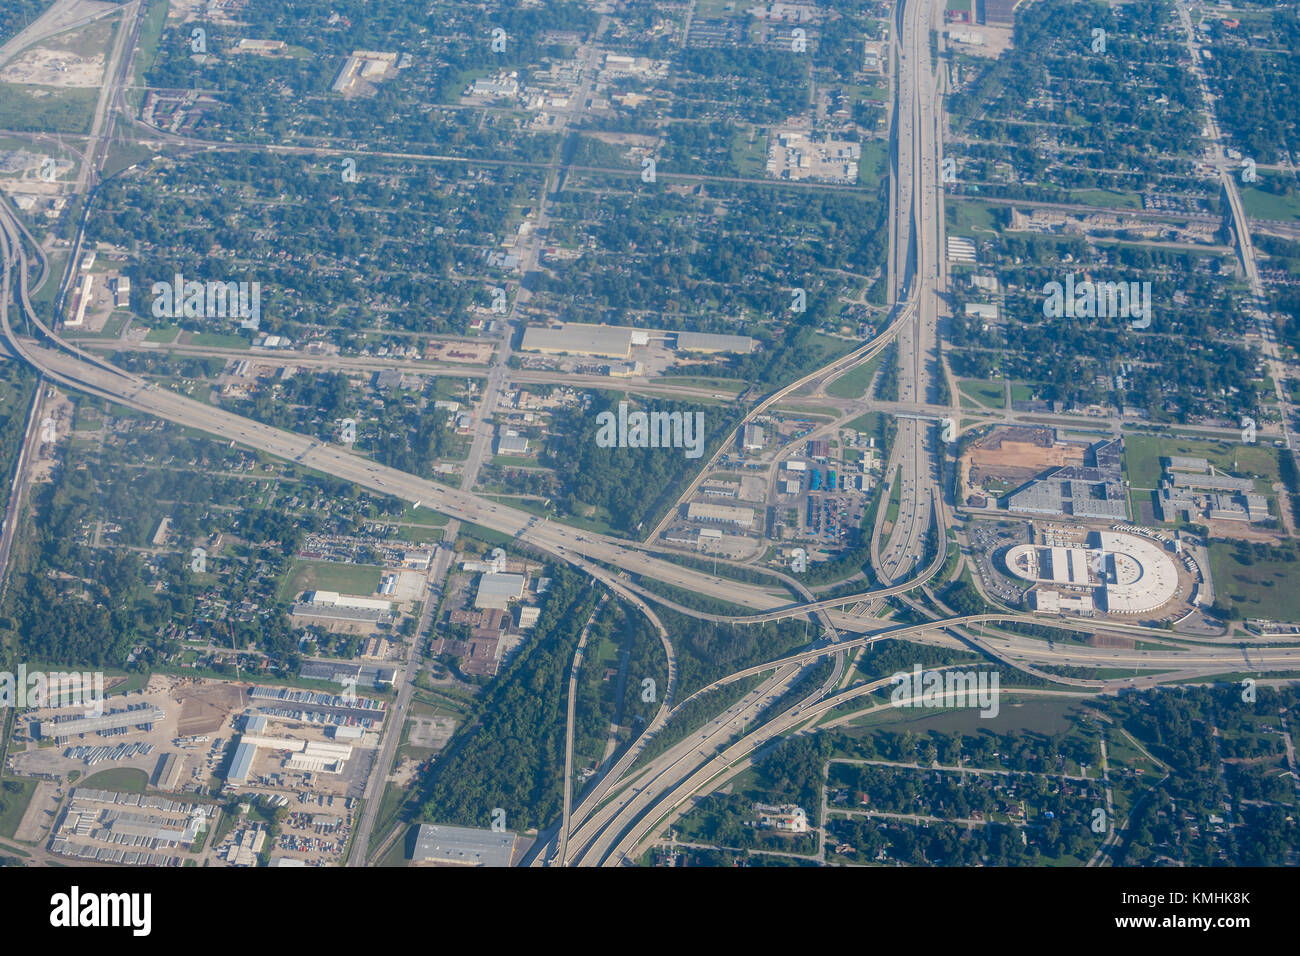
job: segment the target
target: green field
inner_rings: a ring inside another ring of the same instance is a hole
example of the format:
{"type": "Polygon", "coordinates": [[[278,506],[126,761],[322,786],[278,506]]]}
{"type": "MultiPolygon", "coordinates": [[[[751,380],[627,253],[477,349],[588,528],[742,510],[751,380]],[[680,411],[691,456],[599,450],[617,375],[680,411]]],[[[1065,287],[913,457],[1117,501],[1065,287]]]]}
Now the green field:
{"type": "Polygon", "coordinates": [[[117,768],[98,772],[87,778],[81,785],[85,787],[132,793],[143,793],[147,790],[149,777],[145,771],[133,768],[117,768]]]}
{"type": "Polygon", "coordinates": [[[1299,576],[1296,563],[1279,560],[1263,560],[1256,558],[1249,563],[1241,562],[1233,545],[1213,540],[1210,544],[1211,567],[1216,602],[1225,598],[1246,617],[1283,621],[1300,619],[1300,587],[1295,586],[1299,576]]]}
{"type": "Polygon", "coordinates": [[[971,379],[960,380],[958,386],[962,396],[964,407],[976,407],[980,405],[995,409],[1003,409],[1005,405],[1005,391],[1001,380],[982,380],[971,379]]]}
{"type": "Polygon", "coordinates": [[[885,179],[888,172],[888,144],[880,140],[866,140],[861,143],[861,156],[859,162],[859,183],[871,186],[876,185],[885,179]]]}
{"type": "Polygon", "coordinates": [[[876,374],[887,350],[882,350],[882,352],[867,362],[844,374],[826,387],[826,392],[835,398],[860,398],[864,396],[876,374]]]}
{"type": "Polygon", "coordinates": [[[379,586],[382,569],[378,566],[311,561],[295,561],[280,589],[280,599],[288,600],[301,591],[318,589],[363,596],[374,594],[379,586]]]}
{"type": "Polygon", "coordinates": [[[1210,441],[1181,438],[1165,438],[1144,434],[1126,434],[1124,438],[1126,471],[1133,488],[1154,489],[1158,487],[1162,470],[1160,458],[1174,456],[1199,457],[1206,459],[1219,469],[1244,477],[1253,476],[1269,485],[1279,480],[1278,462],[1275,448],[1261,444],[1249,445],[1225,441],[1210,441]]]}
{"type": "Polygon", "coordinates": [[[1293,190],[1287,195],[1278,195],[1265,191],[1257,187],[1241,187],[1241,197],[1246,214],[1249,218],[1272,220],[1300,220],[1300,194],[1293,190]]]}
{"type": "Polygon", "coordinates": [[[0,783],[0,836],[12,838],[24,814],[34,792],[37,781],[33,779],[5,778],[0,783]],[[16,784],[17,788],[11,790],[16,784]]]}
{"type": "Polygon", "coordinates": [[[971,237],[978,233],[990,234],[997,229],[992,207],[982,203],[963,201],[954,195],[945,207],[949,234],[971,237]]]}
{"type": "Polygon", "coordinates": [[[418,509],[408,506],[398,521],[405,523],[433,527],[440,527],[446,524],[448,519],[445,515],[431,510],[422,506],[418,509]]]}
{"type": "Polygon", "coordinates": [[[764,174],[768,137],[752,127],[743,127],[735,130],[732,139],[730,152],[731,158],[741,176],[760,176],[764,174]],[[754,141],[749,140],[752,134],[754,141]]]}
{"type": "Polygon", "coordinates": [[[194,333],[189,339],[188,344],[201,347],[207,347],[237,349],[246,349],[250,347],[250,341],[242,336],[231,333],[220,333],[204,332],[202,333],[194,333]]]}
{"type": "Polygon", "coordinates": [[[7,84],[0,84],[0,128],[15,130],[55,133],[86,133],[89,128],[95,104],[99,95],[99,89],[62,89],[44,86],[7,84]]]}
{"type": "Polygon", "coordinates": [[[727,379],[696,376],[674,376],[666,380],[674,385],[684,385],[715,389],[719,392],[726,392],[736,394],[748,387],[748,383],[733,379],[727,379]]]}
{"type": "Polygon", "coordinates": [[[165,326],[150,329],[146,336],[145,341],[149,342],[166,343],[174,343],[181,330],[178,326],[165,326]]]}

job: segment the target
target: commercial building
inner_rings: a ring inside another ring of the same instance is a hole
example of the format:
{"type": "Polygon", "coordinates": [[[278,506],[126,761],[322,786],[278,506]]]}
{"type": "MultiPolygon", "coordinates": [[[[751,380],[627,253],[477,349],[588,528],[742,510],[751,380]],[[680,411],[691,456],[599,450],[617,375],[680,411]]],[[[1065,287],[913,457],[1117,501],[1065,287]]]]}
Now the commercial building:
{"type": "Polygon", "coordinates": [[[754,516],[753,508],[731,506],[699,502],[693,502],[688,505],[687,519],[693,521],[723,523],[735,525],[748,529],[753,526],[754,516]]]}
{"type": "Polygon", "coordinates": [[[684,331],[676,333],[676,349],[680,351],[712,354],[732,352],[741,353],[750,353],[753,348],[753,341],[750,337],[737,335],[691,332],[684,331]]]}
{"type": "Polygon", "coordinates": [[[509,431],[499,436],[497,442],[497,453],[507,455],[521,455],[528,453],[529,443],[528,438],[520,436],[516,432],[509,431]]]}
{"type": "Polygon", "coordinates": [[[433,552],[428,550],[417,550],[403,551],[402,563],[404,567],[420,570],[427,570],[432,560],[433,552]]]}
{"type": "Polygon", "coordinates": [[[525,584],[524,575],[509,573],[486,573],[481,577],[475,599],[475,607],[481,609],[506,609],[510,601],[516,601],[522,598],[525,584]]]}
{"type": "Polygon", "coordinates": [[[392,605],[390,601],[320,590],[304,593],[302,600],[292,605],[291,616],[296,618],[325,620],[372,624],[392,620],[392,605]]]}
{"type": "Polygon", "coordinates": [[[412,855],[412,861],[452,865],[498,867],[510,867],[517,835],[513,832],[445,825],[424,824],[419,827],[412,855]]]}
{"type": "Polygon", "coordinates": [[[1085,594],[1080,595],[1064,594],[1051,590],[1035,590],[1030,593],[1031,606],[1038,612],[1047,613],[1062,613],[1066,612],[1089,616],[1095,612],[1095,606],[1092,596],[1085,594]]]}
{"type": "Polygon", "coordinates": [[[1167,604],[1176,596],[1179,586],[1177,565],[1156,541],[1134,534],[1103,531],[1090,533],[1086,547],[1047,547],[1031,544],[1016,545],[1007,552],[1005,559],[1008,570],[1017,577],[1039,584],[1071,589],[1065,592],[1040,588],[1034,592],[1034,609],[1041,611],[1071,610],[1089,614],[1094,603],[1112,614],[1135,614],[1153,611],[1167,604]],[[1088,602],[1079,600],[1082,594],[1089,594],[1088,602]]]}
{"type": "Polygon", "coordinates": [[[969,317],[975,317],[983,319],[996,320],[999,314],[997,304],[975,303],[967,303],[965,306],[965,315],[969,317]]]}
{"type": "Polygon", "coordinates": [[[71,791],[66,806],[55,827],[49,850],[57,854],[100,863],[126,865],[180,866],[180,859],[156,852],[191,846],[219,812],[217,805],[178,802],[160,797],[83,788],[71,791]]]}

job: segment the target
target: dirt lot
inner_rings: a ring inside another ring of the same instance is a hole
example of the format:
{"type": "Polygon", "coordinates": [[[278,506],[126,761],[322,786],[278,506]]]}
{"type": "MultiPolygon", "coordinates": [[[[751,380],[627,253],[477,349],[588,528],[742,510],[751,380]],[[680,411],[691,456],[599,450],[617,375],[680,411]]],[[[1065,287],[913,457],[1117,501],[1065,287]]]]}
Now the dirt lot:
{"type": "Polygon", "coordinates": [[[50,86],[62,88],[94,88],[102,84],[105,65],[105,56],[100,54],[84,58],[67,51],[47,48],[36,48],[23,54],[0,72],[0,81],[20,84],[50,86]]]}
{"type": "Polygon", "coordinates": [[[493,343],[487,342],[445,341],[443,342],[430,342],[425,350],[427,360],[486,365],[490,361],[494,348],[493,343]]]}
{"type": "Polygon", "coordinates": [[[1052,468],[1083,463],[1084,447],[1080,445],[1067,445],[1055,443],[1050,429],[1006,428],[995,430],[983,439],[971,446],[965,457],[970,469],[968,481],[972,487],[978,487],[985,478],[1003,479],[1013,484],[1018,484],[1052,468]]]}
{"type": "Polygon", "coordinates": [[[220,729],[230,715],[245,705],[243,688],[234,685],[221,683],[206,683],[179,687],[172,696],[182,706],[177,728],[179,736],[186,736],[210,734],[220,729]]]}
{"type": "Polygon", "coordinates": [[[20,842],[35,843],[43,839],[52,827],[56,819],[60,800],[56,795],[60,789],[58,784],[48,781],[41,781],[37,785],[31,800],[15,833],[15,839],[20,842]]]}

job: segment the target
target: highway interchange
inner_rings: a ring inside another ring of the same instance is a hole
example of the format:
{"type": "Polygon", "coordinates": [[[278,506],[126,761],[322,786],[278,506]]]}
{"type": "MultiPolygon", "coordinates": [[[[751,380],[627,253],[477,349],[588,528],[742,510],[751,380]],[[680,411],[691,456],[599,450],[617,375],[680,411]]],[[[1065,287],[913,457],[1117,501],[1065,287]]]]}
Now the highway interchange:
{"type": "MultiPolygon", "coordinates": [[[[882,507],[871,534],[872,563],[883,586],[825,600],[785,575],[772,574],[770,587],[742,582],[673,563],[666,548],[572,528],[472,493],[474,466],[456,488],[374,463],[341,446],[278,429],[169,392],[62,338],[41,321],[30,300],[31,289],[50,278],[44,253],[7,201],[0,201],[0,255],[3,259],[0,322],[8,347],[52,384],[104,399],[449,516],[503,533],[588,575],[650,620],[663,645],[671,676],[658,713],[627,747],[611,756],[578,794],[572,793],[574,703],[584,641],[574,658],[567,687],[567,724],[563,815],[533,846],[525,861],[530,865],[617,865],[636,860],[682,809],[771,742],[804,730],[885,684],[887,676],[855,673],[852,656],[875,641],[903,639],[971,648],[1016,667],[1051,677],[1039,668],[1068,666],[1132,670],[1150,675],[1115,679],[1060,679],[1060,683],[1097,691],[1247,670],[1300,670],[1300,642],[1281,639],[1244,649],[1238,642],[1167,642],[1159,649],[1117,650],[1032,638],[996,629],[1013,620],[1065,628],[1063,623],[1010,612],[970,616],[940,615],[923,604],[911,604],[933,618],[920,624],[895,625],[874,616],[886,599],[915,593],[935,577],[944,563],[949,516],[940,435],[944,407],[935,402],[940,295],[946,276],[942,249],[941,86],[930,59],[929,40],[943,8],[930,0],[898,3],[892,29],[896,102],[891,162],[891,314],[885,330],[861,347],[753,404],[738,428],[805,389],[815,391],[897,343],[900,372],[898,409],[915,409],[918,417],[901,416],[885,475],[899,484],[901,507],[887,531],[882,507]],[[741,625],[793,617],[816,619],[821,631],[807,650],[726,676],[686,700],[749,676],[763,678],[755,688],[649,761],[637,762],[646,745],[680,711],[672,637],[654,612],[655,603],[713,622],[741,625]],[[709,614],[672,603],[637,583],[643,578],[752,609],[746,614],[709,614]],[[831,659],[831,674],[813,687],[799,683],[814,663],[831,659]],[[797,688],[796,700],[774,715],[763,710],[797,688]]],[[[121,97],[134,45],[118,42],[108,63],[111,79],[102,92],[78,190],[91,189],[102,165],[107,138],[126,107],[121,97]]],[[[367,817],[349,863],[364,865],[392,747],[386,746],[367,785],[367,817]]],[[[508,336],[488,377],[481,415],[488,417],[508,376],[508,336]]],[[[471,452],[473,465],[482,459],[490,430],[479,420],[471,452]]],[[[118,37],[135,36],[139,12],[134,2],[123,7],[130,28],[118,37]]],[[[405,669],[407,694],[421,661],[414,646],[405,669]]],[[[680,498],[685,502],[726,446],[725,442],[680,498]]],[[[1128,627],[1157,641],[1169,632],[1128,627]]],[[[13,532],[6,522],[0,551],[7,553],[13,532]]],[[[1106,629],[1071,621],[1072,629],[1106,629]]],[[[438,553],[444,569],[451,556],[445,549],[438,553]]]]}

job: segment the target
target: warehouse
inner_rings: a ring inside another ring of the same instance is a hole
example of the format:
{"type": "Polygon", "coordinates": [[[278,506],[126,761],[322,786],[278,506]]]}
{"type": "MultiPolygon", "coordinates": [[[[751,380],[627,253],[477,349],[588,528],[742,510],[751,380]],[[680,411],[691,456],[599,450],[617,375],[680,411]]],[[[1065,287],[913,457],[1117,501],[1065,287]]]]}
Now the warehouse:
{"type": "Polygon", "coordinates": [[[753,340],[746,336],[692,332],[678,332],[676,338],[676,349],[680,351],[712,354],[729,352],[748,353],[752,351],[753,340]]]}
{"type": "Polygon", "coordinates": [[[472,866],[507,867],[511,865],[516,837],[513,832],[454,826],[422,824],[418,831],[411,860],[418,862],[472,866]]]}
{"type": "Polygon", "coordinates": [[[175,790],[178,785],[183,762],[182,755],[172,752],[164,755],[160,758],[150,784],[156,789],[175,790]]]}
{"type": "Polygon", "coordinates": [[[147,706],[115,711],[94,717],[77,717],[61,720],[47,720],[38,722],[35,726],[36,735],[44,738],[53,737],[63,738],[82,735],[88,733],[125,728],[146,727],[162,721],[166,715],[159,707],[147,706]]]}
{"type": "Polygon", "coordinates": [[[692,521],[711,522],[733,524],[747,529],[752,527],[754,519],[754,510],[749,508],[698,502],[692,502],[688,507],[687,518],[692,521]]]}
{"type": "Polygon", "coordinates": [[[519,435],[514,431],[502,433],[497,442],[497,453],[504,455],[522,455],[527,453],[529,448],[529,440],[525,437],[519,435]]]}
{"type": "Polygon", "coordinates": [[[626,360],[630,358],[632,346],[648,344],[648,335],[644,332],[627,327],[574,323],[568,323],[559,328],[526,327],[520,350],[555,354],[574,353],[626,360]]]}
{"type": "Polygon", "coordinates": [[[510,601],[522,599],[525,581],[522,574],[496,573],[486,573],[481,577],[475,600],[475,607],[481,609],[506,609],[510,601]]]}
{"type": "Polygon", "coordinates": [[[337,592],[319,590],[305,593],[301,602],[319,608],[346,608],[364,610],[391,611],[391,602],[377,599],[351,595],[341,594],[337,592]]]}
{"type": "Polygon", "coordinates": [[[236,749],[227,775],[227,784],[236,785],[246,783],[251,772],[253,762],[258,748],[252,743],[242,740],[236,749]]]}

